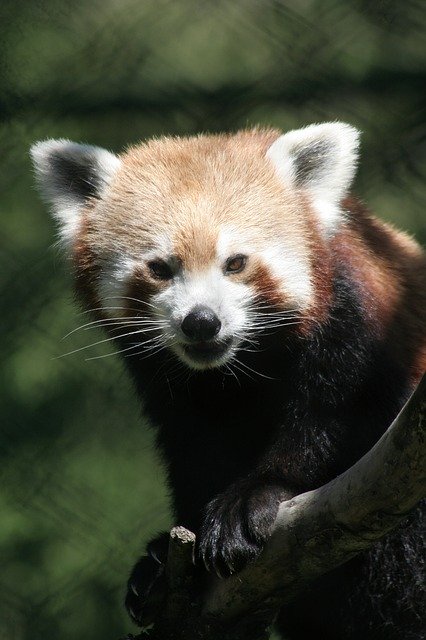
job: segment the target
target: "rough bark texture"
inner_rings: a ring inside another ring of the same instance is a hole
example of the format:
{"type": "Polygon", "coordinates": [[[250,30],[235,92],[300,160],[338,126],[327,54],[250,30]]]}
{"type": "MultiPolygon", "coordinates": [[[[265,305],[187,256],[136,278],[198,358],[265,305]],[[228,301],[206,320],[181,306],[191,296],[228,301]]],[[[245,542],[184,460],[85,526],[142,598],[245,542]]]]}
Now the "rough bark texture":
{"type": "Polygon", "coordinates": [[[396,527],[426,493],[426,458],[425,433],[426,380],[424,376],[416,391],[387,431],[372,449],[347,471],[329,483],[313,491],[307,492],[281,504],[271,537],[257,561],[240,573],[225,580],[210,578],[203,588],[195,584],[192,563],[192,553],[195,536],[180,526],[172,530],[167,569],[168,597],[162,616],[147,637],[165,640],[183,639],[188,640],[266,640],[275,614],[282,604],[292,599],[312,580],[355,556],[396,527]]]}

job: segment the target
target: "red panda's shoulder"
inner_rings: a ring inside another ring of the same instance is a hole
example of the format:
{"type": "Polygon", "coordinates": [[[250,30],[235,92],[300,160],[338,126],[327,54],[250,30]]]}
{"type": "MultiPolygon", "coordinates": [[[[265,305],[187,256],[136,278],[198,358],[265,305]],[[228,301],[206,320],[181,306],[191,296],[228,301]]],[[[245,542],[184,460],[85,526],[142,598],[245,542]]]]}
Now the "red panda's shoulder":
{"type": "Polygon", "coordinates": [[[426,256],[419,244],[405,233],[395,229],[389,224],[373,216],[361,202],[352,197],[346,199],[343,204],[347,214],[347,222],[332,240],[332,252],[336,261],[349,271],[351,280],[357,288],[364,313],[369,325],[380,340],[391,342],[402,361],[408,359],[412,361],[412,376],[417,379],[426,368],[426,256]]]}

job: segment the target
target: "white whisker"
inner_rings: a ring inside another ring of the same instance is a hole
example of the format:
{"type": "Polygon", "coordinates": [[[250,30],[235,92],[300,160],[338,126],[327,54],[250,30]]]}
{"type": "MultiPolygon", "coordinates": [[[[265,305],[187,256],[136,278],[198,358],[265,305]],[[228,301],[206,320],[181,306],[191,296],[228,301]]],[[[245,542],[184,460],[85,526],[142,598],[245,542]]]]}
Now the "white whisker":
{"type": "Polygon", "coordinates": [[[148,357],[153,356],[165,349],[167,346],[167,344],[164,344],[158,348],[156,350],[146,354],[145,351],[147,350],[143,349],[133,354],[131,354],[127,357],[134,357],[142,354],[145,353],[145,355],[141,358],[139,359],[144,359],[148,357]]]}
{"type": "Polygon", "coordinates": [[[58,359],[87,349],[113,340],[117,340],[126,337],[138,334],[142,334],[146,331],[154,330],[152,329],[141,329],[123,334],[116,336],[112,336],[107,338],[74,350],[56,357],[53,359],[58,359]]]}
{"type": "Polygon", "coordinates": [[[115,306],[101,306],[99,307],[91,308],[81,312],[79,315],[83,315],[95,312],[96,311],[122,310],[125,311],[135,311],[139,313],[141,312],[141,310],[136,308],[131,307],[115,306]]]}
{"type": "Polygon", "coordinates": [[[241,364],[239,360],[233,359],[232,362],[233,365],[235,369],[236,369],[241,373],[249,378],[249,379],[254,380],[254,378],[241,368],[240,368],[239,364],[241,364]]]}
{"type": "Polygon", "coordinates": [[[113,299],[122,300],[127,300],[137,302],[137,303],[145,305],[156,310],[157,311],[158,310],[156,306],[146,301],[140,300],[141,299],[125,296],[110,296],[112,297],[107,297],[104,299],[109,300],[115,300],[113,299]]]}
{"type": "Polygon", "coordinates": [[[85,358],[85,361],[88,361],[105,358],[118,355],[124,353],[133,349],[138,348],[139,344],[135,344],[131,346],[118,351],[106,354],[85,358]]]}
{"type": "MultiPolygon", "coordinates": [[[[231,375],[235,378],[239,386],[241,387],[241,383],[238,377],[231,367],[231,363],[225,363],[223,366],[229,373],[231,375]]],[[[225,375],[227,375],[229,374],[226,374],[224,371],[225,375]]]]}
{"type": "Polygon", "coordinates": [[[167,322],[162,320],[160,321],[136,317],[132,317],[120,318],[121,317],[97,320],[81,325],[68,332],[62,339],[63,340],[78,331],[83,329],[86,330],[99,327],[120,326],[126,326],[139,325],[148,326],[153,325],[160,327],[167,326],[167,322]]]}
{"type": "Polygon", "coordinates": [[[235,361],[236,362],[243,367],[244,367],[249,371],[266,379],[273,380],[277,379],[275,378],[274,378],[255,370],[250,367],[245,363],[235,358],[234,359],[233,361],[235,365],[235,361]]]}

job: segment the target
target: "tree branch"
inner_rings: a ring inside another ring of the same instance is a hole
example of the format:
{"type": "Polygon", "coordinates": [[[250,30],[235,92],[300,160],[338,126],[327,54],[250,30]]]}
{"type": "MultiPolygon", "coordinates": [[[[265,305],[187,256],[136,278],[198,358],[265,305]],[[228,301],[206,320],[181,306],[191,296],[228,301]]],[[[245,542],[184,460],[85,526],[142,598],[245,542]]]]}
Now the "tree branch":
{"type": "MultiPolygon", "coordinates": [[[[211,578],[201,594],[194,595],[192,579],[192,553],[182,552],[184,529],[173,530],[167,570],[169,577],[169,595],[162,619],[155,628],[162,629],[163,635],[152,634],[154,638],[216,639],[237,638],[262,640],[268,637],[268,628],[279,608],[298,594],[313,580],[371,547],[374,543],[396,527],[426,494],[425,408],[426,404],[426,375],[416,390],[387,431],[371,450],[348,470],[324,486],[281,503],[272,534],[259,558],[240,573],[225,580],[211,578]],[[176,587],[185,591],[177,593],[176,587]]],[[[195,538],[191,537],[192,546],[195,538]]]]}

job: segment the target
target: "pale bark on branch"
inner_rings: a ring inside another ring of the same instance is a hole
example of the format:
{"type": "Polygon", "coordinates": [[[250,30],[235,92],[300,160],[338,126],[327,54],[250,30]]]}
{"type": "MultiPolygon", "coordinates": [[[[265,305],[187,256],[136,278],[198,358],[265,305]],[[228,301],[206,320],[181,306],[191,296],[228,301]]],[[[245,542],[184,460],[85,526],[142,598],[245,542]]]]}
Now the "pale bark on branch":
{"type": "Polygon", "coordinates": [[[426,376],[387,431],[371,450],[347,471],[322,487],[281,503],[272,534],[259,558],[240,573],[225,580],[209,578],[203,589],[194,589],[192,561],[192,552],[195,536],[181,527],[172,531],[167,569],[168,595],[162,614],[150,634],[154,638],[169,639],[214,640],[218,638],[263,640],[268,637],[268,627],[280,607],[295,597],[314,579],[349,560],[357,554],[370,548],[374,543],[396,527],[426,494],[426,458],[425,435],[426,376]]]}

